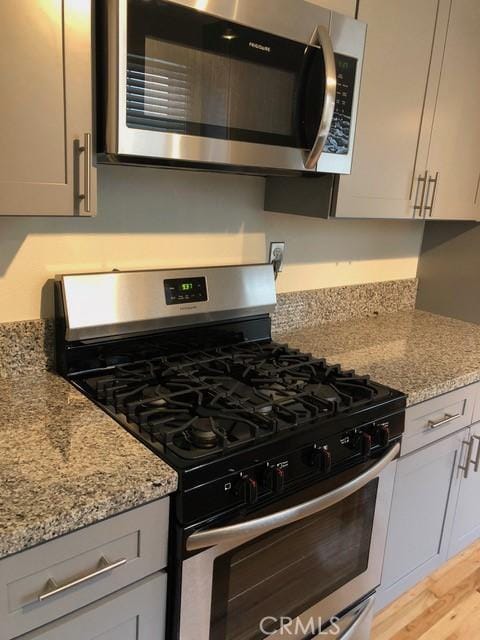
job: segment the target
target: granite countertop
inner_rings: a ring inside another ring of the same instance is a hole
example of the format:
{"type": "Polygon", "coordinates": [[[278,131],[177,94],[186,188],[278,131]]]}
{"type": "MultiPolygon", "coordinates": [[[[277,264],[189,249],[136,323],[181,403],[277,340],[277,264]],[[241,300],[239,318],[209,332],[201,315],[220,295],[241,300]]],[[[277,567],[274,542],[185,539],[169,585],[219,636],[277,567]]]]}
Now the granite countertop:
{"type": "MultiPolygon", "coordinates": [[[[90,401],[62,378],[40,369],[31,371],[25,376],[0,379],[0,558],[22,550],[176,491],[177,475],[170,467],[136,440],[90,401]]],[[[368,374],[375,380],[406,393],[410,405],[480,380],[480,326],[419,311],[403,311],[364,319],[358,318],[274,334],[275,339],[327,359],[331,363],[340,363],[344,369],[353,368],[359,373],[368,374]]]]}
{"type": "Polygon", "coordinates": [[[40,370],[21,378],[0,379],[0,558],[27,548],[176,491],[177,473],[139,442],[62,378],[40,370]]]}
{"type": "Polygon", "coordinates": [[[330,323],[274,335],[276,340],[326,359],[330,363],[340,363],[344,369],[354,368],[358,373],[369,374],[372,379],[408,394],[407,404],[412,405],[480,380],[480,325],[460,321],[420,311],[408,311],[363,319],[356,319],[338,323],[330,323]]]}

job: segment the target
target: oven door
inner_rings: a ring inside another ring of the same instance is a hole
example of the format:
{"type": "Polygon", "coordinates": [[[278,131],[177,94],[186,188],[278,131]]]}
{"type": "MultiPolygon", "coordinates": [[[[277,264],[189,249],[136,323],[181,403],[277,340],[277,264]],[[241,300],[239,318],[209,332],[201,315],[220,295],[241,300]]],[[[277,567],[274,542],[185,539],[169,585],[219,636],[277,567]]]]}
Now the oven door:
{"type": "Polygon", "coordinates": [[[381,459],[349,470],[282,500],[271,507],[258,512],[254,517],[220,527],[195,532],[188,537],[186,543],[187,550],[198,552],[184,560],[182,566],[180,638],[184,640],[261,640],[265,638],[310,638],[322,632],[323,625],[330,625],[329,632],[334,638],[363,637],[351,631],[371,617],[372,601],[364,598],[375,590],[380,581],[387,527],[399,444],[394,444],[381,459]]]}
{"type": "MultiPolygon", "coordinates": [[[[159,161],[197,163],[280,170],[315,171],[325,143],[332,158],[350,159],[351,120],[357,59],[346,54],[335,57],[329,32],[331,12],[308,3],[289,0],[255,0],[230,1],[224,0],[180,0],[174,1],[108,0],[108,87],[106,141],[107,153],[117,156],[149,158],[159,161]],[[327,141],[334,116],[336,134],[327,141]],[[245,25],[270,25],[276,32],[245,25]],[[337,64],[341,80],[337,101],[337,64]],[[335,110],[336,101],[344,115],[335,110]],[[287,10],[295,8],[289,19],[287,10]]],[[[340,21],[337,31],[343,34],[346,26],[340,21]]],[[[322,170],[328,170],[323,161],[322,170]]]]}

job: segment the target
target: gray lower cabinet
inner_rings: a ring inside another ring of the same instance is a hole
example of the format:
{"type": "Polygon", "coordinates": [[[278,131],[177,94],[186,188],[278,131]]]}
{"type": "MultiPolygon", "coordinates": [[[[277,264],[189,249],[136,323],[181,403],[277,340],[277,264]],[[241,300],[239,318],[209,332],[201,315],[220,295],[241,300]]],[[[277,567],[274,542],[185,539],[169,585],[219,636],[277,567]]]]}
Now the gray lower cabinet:
{"type": "Polygon", "coordinates": [[[99,601],[35,631],[22,636],[17,640],[164,640],[165,629],[166,574],[161,572],[99,601]]]}
{"type": "Polygon", "coordinates": [[[164,498],[123,513],[0,560],[0,640],[11,640],[15,638],[75,639],[104,638],[150,640],[163,638],[169,511],[169,498],[164,498]],[[157,636],[150,630],[157,629],[157,636]]]}
{"type": "Polygon", "coordinates": [[[381,588],[378,593],[377,608],[382,608],[442,564],[447,557],[450,534],[454,519],[455,509],[461,478],[456,471],[459,464],[463,443],[468,437],[469,429],[462,430],[401,458],[398,462],[387,540],[381,588]]]}
{"type": "Polygon", "coordinates": [[[461,464],[457,466],[456,473],[460,481],[460,489],[456,504],[454,521],[448,553],[449,558],[454,555],[480,537],[480,421],[471,426],[468,438],[464,440],[461,453],[461,464]]]}

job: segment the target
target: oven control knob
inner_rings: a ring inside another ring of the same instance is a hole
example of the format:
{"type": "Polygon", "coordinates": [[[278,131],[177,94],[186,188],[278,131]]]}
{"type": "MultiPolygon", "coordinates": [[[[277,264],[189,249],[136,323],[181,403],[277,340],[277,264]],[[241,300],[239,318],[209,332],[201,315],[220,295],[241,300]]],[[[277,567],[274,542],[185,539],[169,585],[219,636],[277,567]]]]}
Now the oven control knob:
{"type": "Polygon", "coordinates": [[[378,444],[382,447],[388,446],[390,439],[390,431],[388,423],[379,425],[376,433],[378,444]]]}
{"type": "Polygon", "coordinates": [[[331,453],[327,448],[321,447],[315,447],[311,455],[310,462],[311,466],[318,468],[322,473],[330,473],[332,466],[332,457],[331,453]]]}
{"type": "Polygon", "coordinates": [[[257,481],[253,478],[249,477],[248,475],[244,475],[241,479],[241,492],[246,503],[249,504],[253,504],[257,502],[258,498],[258,486],[257,481]]]}
{"type": "Polygon", "coordinates": [[[361,438],[361,451],[362,455],[366,457],[369,456],[372,448],[372,437],[369,433],[363,432],[361,438]]]}
{"type": "Polygon", "coordinates": [[[270,490],[274,492],[283,492],[285,485],[285,471],[283,468],[272,466],[268,467],[265,476],[265,487],[270,490]]]}

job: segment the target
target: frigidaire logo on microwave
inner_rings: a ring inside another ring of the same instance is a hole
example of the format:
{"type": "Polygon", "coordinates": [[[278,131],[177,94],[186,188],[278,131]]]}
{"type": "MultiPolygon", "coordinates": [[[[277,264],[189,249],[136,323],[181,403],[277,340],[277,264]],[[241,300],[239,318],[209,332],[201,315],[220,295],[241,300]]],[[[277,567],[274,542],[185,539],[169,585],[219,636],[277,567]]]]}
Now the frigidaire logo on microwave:
{"type": "Polygon", "coordinates": [[[267,52],[271,52],[271,48],[270,46],[262,45],[262,44],[250,41],[249,44],[250,47],[263,51],[267,52]]]}

